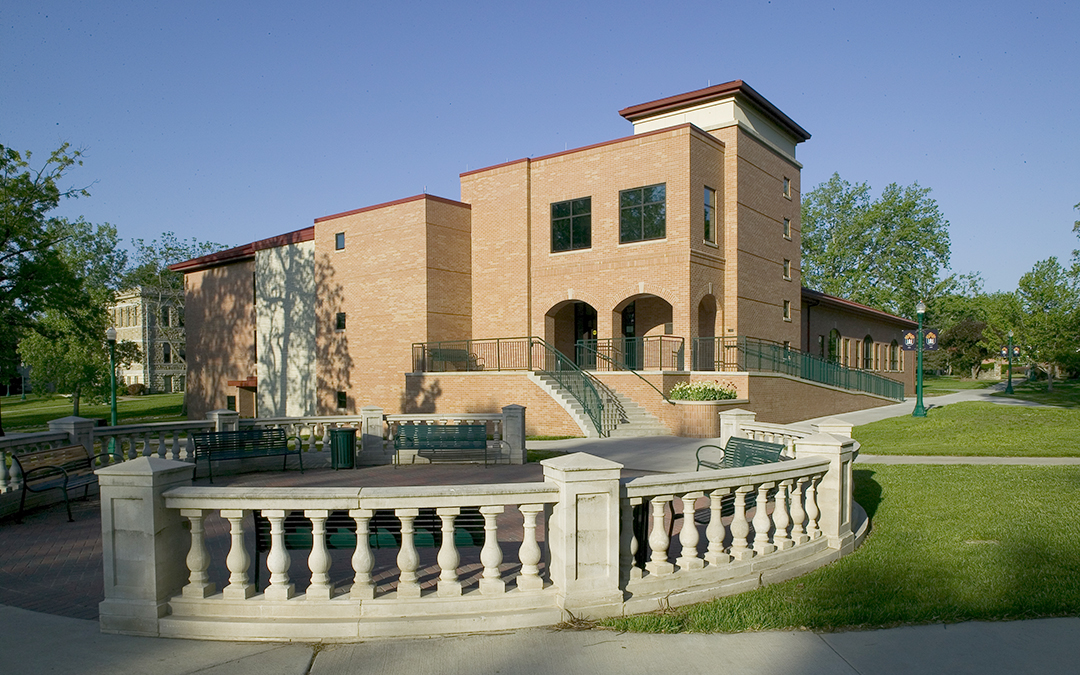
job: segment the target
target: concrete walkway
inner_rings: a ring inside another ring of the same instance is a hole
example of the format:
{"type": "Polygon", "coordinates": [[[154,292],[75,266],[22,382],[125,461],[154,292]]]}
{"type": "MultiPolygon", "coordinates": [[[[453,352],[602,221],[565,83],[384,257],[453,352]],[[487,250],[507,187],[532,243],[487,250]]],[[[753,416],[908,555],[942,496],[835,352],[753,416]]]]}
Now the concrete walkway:
{"type": "MultiPolygon", "coordinates": [[[[1077,643],[1080,639],[1080,618],[922,626],[838,633],[774,632],[705,635],[695,634],[663,635],[617,633],[605,630],[524,630],[498,634],[423,639],[381,640],[339,645],[208,642],[101,635],[96,621],[63,617],[0,605],[0,672],[122,675],[152,673],[156,675],[327,675],[375,673],[379,675],[585,673],[600,675],[627,675],[652,672],[815,675],[878,674],[1072,674],[1077,672],[1077,643]]],[[[528,443],[530,448],[589,452],[622,463],[629,470],[646,473],[694,470],[694,453],[703,440],[668,437],[634,439],[577,439],[528,443]]],[[[1080,458],[1039,458],[873,457],[862,455],[858,462],[919,463],[1078,463],[1080,458]]],[[[914,401],[837,416],[856,425],[911,413],[914,401]]],[[[1031,404],[989,397],[989,390],[977,390],[926,399],[928,407],[969,400],[986,400],[1004,405],[1031,404]]]]}

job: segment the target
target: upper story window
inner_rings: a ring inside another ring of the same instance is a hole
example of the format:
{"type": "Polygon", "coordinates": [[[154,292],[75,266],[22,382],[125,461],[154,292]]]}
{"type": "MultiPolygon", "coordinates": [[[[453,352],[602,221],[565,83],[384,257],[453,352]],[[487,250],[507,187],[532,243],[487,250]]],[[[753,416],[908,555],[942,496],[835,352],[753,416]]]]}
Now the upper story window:
{"type": "Polygon", "coordinates": [[[704,241],[709,244],[715,245],[717,242],[716,229],[717,225],[716,220],[716,191],[708,187],[704,187],[704,241]]]}
{"type": "Polygon", "coordinates": [[[335,250],[341,250],[345,248],[345,232],[340,232],[335,234],[335,250]]]}
{"type": "Polygon", "coordinates": [[[555,252],[591,248],[591,197],[576,199],[551,204],[551,250],[555,252]]]}
{"type": "Polygon", "coordinates": [[[620,192],[620,243],[624,243],[663,238],[666,236],[666,184],[659,184],[620,192]]]}
{"type": "Polygon", "coordinates": [[[790,240],[791,238],[791,222],[790,218],[783,218],[783,234],[784,238],[790,240]]]}
{"type": "Polygon", "coordinates": [[[791,321],[791,300],[783,300],[783,319],[786,321],[791,321]]]}
{"type": "Polygon", "coordinates": [[[167,307],[161,307],[161,325],[165,327],[170,327],[170,309],[167,307]]]}
{"type": "Polygon", "coordinates": [[[783,197],[790,199],[791,197],[791,183],[790,178],[784,177],[783,182],[783,197]]]}
{"type": "Polygon", "coordinates": [[[162,363],[167,364],[172,364],[172,351],[170,343],[162,343],[162,363]]]}
{"type": "Polygon", "coordinates": [[[791,261],[788,259],[783,259],[783,279],[791,281],[791,261]]]}
{"type": "Polygon", "coordinates": [[[346,312],[340,312],[336,314],[335,329],[338,331],[342,331],[346,329],[346,312]]]}

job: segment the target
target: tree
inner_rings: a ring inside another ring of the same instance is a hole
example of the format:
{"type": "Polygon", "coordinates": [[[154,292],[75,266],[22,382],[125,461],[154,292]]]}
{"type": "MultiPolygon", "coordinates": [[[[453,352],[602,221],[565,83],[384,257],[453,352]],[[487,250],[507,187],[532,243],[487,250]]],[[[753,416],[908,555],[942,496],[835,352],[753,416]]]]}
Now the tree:
{"type": "MultiPolygon", "coordinates": [[[[52,388],[72,397],[73,415],[78,415],[81,400],[85,395],[100,401],[110,396],[110,368],[108,348],[105,341],[105,332],[110,323],[109,312],[126,265],[128,255],[120,249],[116,228],[108,224],[93,226],[81,220],[62,224],[67,236],[56,245],[60,263],[74,272],[80,283],[69,291],[74,301],[66,308],[49,307],[36,319],[33,331],[22,340],[19,347],[22,357],[31,368],[31,380],[36,389],[52,388]]],[[[119,343],[117,347],[118,365],[126,365],[138,359],[138,348],[132,343],[119,343]]]]}
{"type": "Polygon", "coordinates": [[[1048,392],[1053,390],[1054,368],[1075,357],[1080,345],[1080,288],[1075,277],[1071,275],[1058,262],[1056,256],[1046,260],[1037,262],[1031,271],[1025,274],[1020,280],[1016,294],[1019,307],[1019,334],[1022,346],[1031,360],[1045,368],[1048,376],[1048,392]]]}
{"type": "MultiPolygon", "coordinates": [[[[47,307],[64,308],[75,306],[78,299],[71,291],[81,285],[75,274],[62,260],[58,245],[69,235],[66,221],[48,215],[65,199],[89,195],[85,188],[62,188],[58,185],[67,170],[82,163],[80,151],[74,151],[65,143],[49,155],[43,166],[31,168],[32,155],[28,150],[24,154],[0,144],[0,327],[0,377],[11,378],[19,364],[16,356],[18,342],[34,325],[47,307]]],[[[0,437],[4,431],[0,423],[0,437]]]]}
{"type": "Polygon", "coordinates": [[[977,379],[983,360],[993,352],[985,345],[984,334],[986,323],[970,317],[965,317],[941,333],[940,348],[947,355],[949,366],[964,370],[970,371],[972,379],[977,379]]]}
{"type": "Polygon", "coordinates": [[[873,199],[868,183],[851,184],[835,174],[804,196],[802,204],[802,271],[805,286],[902,315],[913,316],[918,300],[928,301],[947,292],[955,278],[940,276],[948,268],[950,256],[949,223],[942,215],[935,200],[929,196],[931,190],[916,183],[910,186],[888,185],[877,199],[873,199]]]}

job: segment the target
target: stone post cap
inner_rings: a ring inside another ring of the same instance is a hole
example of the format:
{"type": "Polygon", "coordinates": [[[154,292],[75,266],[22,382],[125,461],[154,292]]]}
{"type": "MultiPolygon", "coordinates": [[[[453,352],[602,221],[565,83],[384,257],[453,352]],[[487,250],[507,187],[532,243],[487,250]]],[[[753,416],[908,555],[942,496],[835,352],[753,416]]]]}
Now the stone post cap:
{"type": "Polygon", "coordinates": [[[794,442],[797,457],[803,450],[817,454],[829,454],[838,455],[846,452],[850,453],[854,451],[855,441],[848,437],[825,433],[819,433],[799,439],[794,442]]]}
{"type": "Polygon", "coordinates": [[[77,416],[67,416],[52,420],[47,423],[52,431],[54,427],[68,428],[78,426],[84,426],[95,427],[98,422],[94,419],[90,419],[77,416]]]}
{"type": "Polygon", "coordinates": [[[206,413],[207,418],[211,418],[212,416],[216,416],[239,415],[238,411],[235,411],[227,409],[217,409],[215,410],[211,410],[206,413]]]}
{"type": "Polygon", "coordinates": [[[740,408],[735,408],[723,411],[719,414],[722,416],[745,417],[756,418],[756,412],[750,411],[740,408]]]}
{"type": "Polygon", "coordinates": [[[623,465],[609,460],[586,453],[580,452],[542,460],[541,464],[544,468],[545,477],[557,478],[565,482],[589,481],[601,479],[619,479],[623,465]]]}
{"type": "Polygon", "coordinates": [[[376,412],[383,412],[384,409],[378,406],[369,405],[361,408],[361,412],[373,413],[376,412]]]}
{"type": "Polygon", "coordinates": [[[525,407],[517,404],[510,404],[506,406],[503,406],[502,410],[505,411],[509,410],[514,411],[521,410],[525,410],[525,407]]]}
{"type": "Polygon", "coordinates": [[[100,468],[95,471],[101,481],[107,484],[111,482],[118,482],[131,477],[154,477],[153,484],[160,483],[159,479],[169,477],[170,479],[162,482],[176,482],[172,477],[178,474],[186,474],[185,479],[189,480],[195,469],[194,465],[190,463],[152,457],[141,456],[134,459],[100,468]]]}
{"type": "Polygon", "coordinates": [[[820,421],[811,425],[815,432],[841,435],[850,437],[850,433],[854,425],[841,419],[832,417],[820,421]]]}

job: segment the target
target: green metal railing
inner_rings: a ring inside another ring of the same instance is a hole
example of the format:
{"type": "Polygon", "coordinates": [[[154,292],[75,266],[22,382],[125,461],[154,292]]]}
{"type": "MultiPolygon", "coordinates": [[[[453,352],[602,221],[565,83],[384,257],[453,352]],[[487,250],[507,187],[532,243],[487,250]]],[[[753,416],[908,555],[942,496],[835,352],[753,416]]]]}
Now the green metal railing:
{"type": "Polygon", "coordinates": [[[572,360],[537,336],[416,343],[412,345],[413,372],[440,372],[496,370],[519,370],[536,372],[552,377],[577,400],[601,437],[608,436],[613,425],[605,416],[604,398],[599,392],[602,386],[572,360]]]}
{"type": "Polygon", "coordinates": [[[740,337],[736,338],[695,338],[692,343],[692,369],[700,371],[747,371],[783,373],[822,384],[850,390],[868,393],[900,401],[904,399],[904,383],[863,370],[849,368],[811,354],[792,349],[780,344],[758,339],[740,337]]]}
{"type": "Polygon", "coordinates": [[[578,365],[584,369],[601,371],[610,370],[653,370],[684,371],[685,338],[678,336],[664,335],[631,338],[619,337],[594,340],[578,340],[575,344],[575,358],[578,365]]]}

